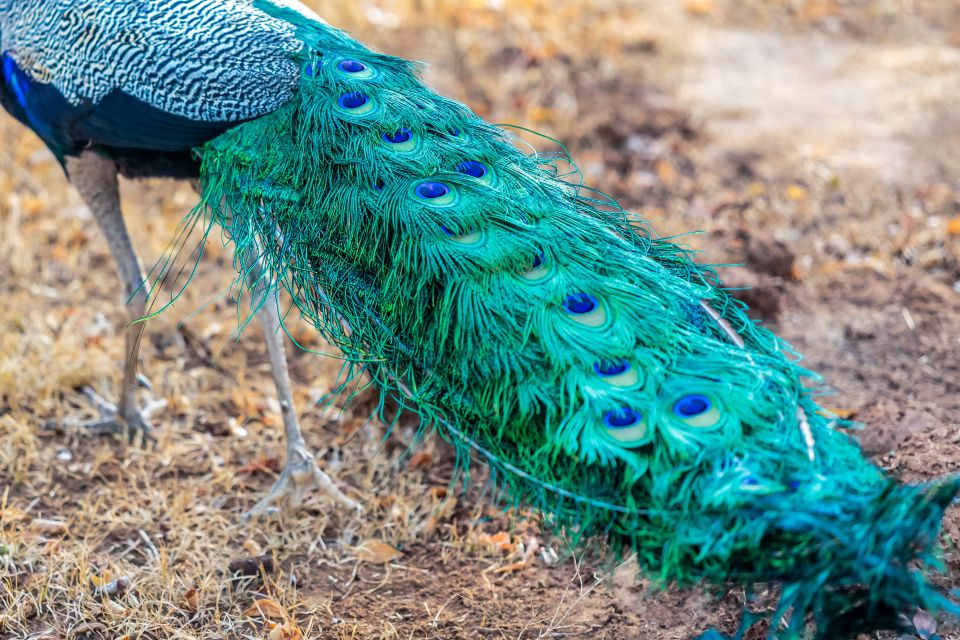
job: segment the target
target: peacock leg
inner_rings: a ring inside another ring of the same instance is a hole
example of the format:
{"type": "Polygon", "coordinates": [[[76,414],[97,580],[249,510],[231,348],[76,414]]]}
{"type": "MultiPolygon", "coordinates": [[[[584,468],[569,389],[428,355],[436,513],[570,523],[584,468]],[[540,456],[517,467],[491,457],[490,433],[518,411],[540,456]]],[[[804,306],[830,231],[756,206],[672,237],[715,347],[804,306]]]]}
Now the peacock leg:
{"type": "MultiPolygon", "coordinates": [[[[328,475],[319,468],[312,454],[307,447],[302,435],[293,401],[284,346],[276,291],[270,290],[257,314],[263,330],[284,425],[287,458],[280,476],[265,497],[243,516],[244,521],[256,516],[270,516],[282,511],[294,511],[301,505],[308,493],[315,489],[319,489],[349,509],[360,511],[360,506],[341,492],[328,475]]],[[[251,277],[260,275],[259,269],[253,268],[251,277]]]]}
{"type": "Polygon", "coordinates": [[[147,294],[143,286],[144,276],[141,263],[128,234],[121,210],[116,164],[107,157],[93,151],[85,151],[80,156],[67,158],[67,170],[70,180],[92,213],[107,242],[121,278],[125,293],[128,324],[125,330],[125,352],[119,404],[115,405],[102,399],[89,387],[83,390],[100,413],[100,419],[80,424],[81,427],[96,433],[122,433],[126,430],[131,442],[138,438],[155,443],[152,427],[148,419],[151,413],[165,406],[165,402],[151,400],[142,411],[136,403],[136,391],[141,384],[150,391],[149,383],[137,373],[139,347],[144,329],[144,322],[134,322],[142,318],[146,310],[147,294]]]}

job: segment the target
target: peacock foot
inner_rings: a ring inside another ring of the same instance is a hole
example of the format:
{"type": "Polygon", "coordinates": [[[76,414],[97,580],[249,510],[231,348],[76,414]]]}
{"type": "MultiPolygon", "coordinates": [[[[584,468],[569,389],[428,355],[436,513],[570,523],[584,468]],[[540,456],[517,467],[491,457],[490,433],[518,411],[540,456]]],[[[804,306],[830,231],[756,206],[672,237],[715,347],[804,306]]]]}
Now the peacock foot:
{"type": "Polygon", "coordinates": [[[328,495],[348,509],[360,513],[362,509],[359,504],[341,492],[326,473],[319,468],[313,456],[303,445],[289,448],[286,463],[278,479],[268,493],[256,505],[243,515],[243,520],[248,521],[253,518],[271,517],[281,513],[289,513],[298,509],[312,490],[318,489],[328,495]]]}
{"type": "MultiPolygon", "coordinates": [[[[156,400],[151,396],[143,409],[138,408],[134,402],[130,401],[125,403],[120,407],[102,398],[90,387],[84,387],[83,393],[99,413],[99,418],[93,420],[80,422],[76,421],[50,422],[44,424],[43,429],[61,431],[66,427],[72,427],[97,435],[126,433],[131,444],[135,443],[156,445],[157,440],[154,434],[154,429],[149,420],[153,413],[166,407],[166,400],[156,400]]],[[[137,380],[149,392],[152,388],[148,380],[140,375],[137,380]]]]}

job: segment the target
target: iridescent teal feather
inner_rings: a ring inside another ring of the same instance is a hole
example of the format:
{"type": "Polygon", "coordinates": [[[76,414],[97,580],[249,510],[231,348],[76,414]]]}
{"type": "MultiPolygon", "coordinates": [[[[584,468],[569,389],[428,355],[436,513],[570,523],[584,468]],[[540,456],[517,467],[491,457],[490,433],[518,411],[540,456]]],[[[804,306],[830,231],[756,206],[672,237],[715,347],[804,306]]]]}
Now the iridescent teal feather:
{"type": "Polygon", "coordinates": [[[513,136],[423,86],[410,63],[373,52],[340,32],[264,2],[256,5],[295,24],[304,48],[296,60],[303,72],[293,100],[271,114],[233,128],[201,148],[203,201],[194,213],[223,228],[242,271],[255,259],[267,268],[271,279],[258,286],[285,288],[303,315],[346,357],[350,377],[369,376],[384,395],[416,411],[463,455],[481,454],[513,501],[541,510],[552,525],[584,544],[599,540],[616,555],[635,551],[643,570],[667,583],[784,582],[777,622],[789,619],[783,637],[796,636],[811,619],[819,638],[845,637],[853,632],[898,625],[897,614],[917,607],[957,609],[931,586],[914,563],[934,565],[933,551],[942,513],[960,487],[957,478],[932,486],[900,486],[863,458],[857,446],[817,404],[802,379],[817,383],[785,342],[751,321],[710,269],[696,265],[686,250],[563,175],[557,156],[527,154],[513,136]]]}

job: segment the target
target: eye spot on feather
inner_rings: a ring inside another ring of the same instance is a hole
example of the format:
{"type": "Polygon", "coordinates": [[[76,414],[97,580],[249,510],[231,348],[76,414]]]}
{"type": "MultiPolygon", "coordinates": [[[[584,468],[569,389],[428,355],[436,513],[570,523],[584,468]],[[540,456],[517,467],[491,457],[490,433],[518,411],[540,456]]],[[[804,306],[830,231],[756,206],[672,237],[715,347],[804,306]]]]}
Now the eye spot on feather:
{"type": "Polygon", "coordinates": [[[372,98],[365,94],[360,92],[350,92],[340,96],[337,102],[338,106],[341,110],[354,116],[361,115],[367,115],[371,113],[376,109],[376,105],[372,98]]]}
{"type": "Polygon", "coordinates": [[[531,267],[525,272],[519,275],[522,278],[530,282],[540,282],[544,280],[550,275],[552,270],[547,263],[545,255],[543,251],[539,251],[534,257],[531,263],[531,267]]]}
{"type": "Polygon", "coordinates": [[[482,163],[474,161],[464,161],[458,165],[457,170],[458,172],[480,179],[484,178],[488,173],[487,167],[482,163]]]}
{"type": "Polygon", "coordinates": [[[623,359],[618,360],[603,360],[595,364],[594,365],[594,369],[597,374],[602,377],[609,377],[621,374],[628,370],[630,367],[629,363],[623,359]]]}
{"type": "Polygon", "coordinates": [[[403,153],[414,151],[419,147],[419,137],[406,128],[401,128],[392,133],[383,133],[382,138],[391,148],[392,150],[403,153]]]}
{"type": "Polygon", "coordinates": [[[450,206],[456,203],[458,199],[458,195],[453,186],[442,182],[428,180],[417,183],[412,187],[411,194],[413,197],[426,204],[436,207],[445,207],[450,206]]]}
{"type": "Polygon", "coordinates": [[[690,418],[701,414],[707,411],[711,408],[712,404],[707,397],[699,394],[694,394],[685,396],[676,402],[673,409],[675,414],[679,417],[684,418],[690,418]]]}
{"type": "Polygon", "coordinates": [[[463,174],[477,179],[487,184],[493,184],[494,180],[494,172],[484,164],[476,161],[463,161],[457,167],[457,171],[463,174]]]}
{"type": "Polygon", "coordinates": [[[612,386],[623,387],[629,387],[636,386],[640,381],[640,372],[625,359],[613,360],[608,360],[604,359],[594,364],[594,371],[596,375],[612,386]]]}
{"type": "Polygon", "coordinates": [[[382,137],[386,141],[392,144],[401,144],[407,142],[412,138],[412,134],[409,129],[402,128],[393,133],[384,133],[382,137]]]}
{"type": "Polygon", "coordinates": [[[646,421],[642,413],[626,406],[615,410],[608,411],[603,415],[602,422],[606,435],[623,446],[636,446],[644,443],[648,438],[648,431],[646,421]]]}
{"type": "Polygon", "coordinates": [[[454,142],[460,146],[463,146],[467,144],[470,138],[467,133],[458,128],[454,127],[448,127],[446,130],[447,134],[452,138],[454,142]]]}
{"type": "Polygon", "coordinates": [[[473,231],[462,234],[457,234],[444,225],[440,225],[441,232],[455,243],[467,246],[479,244],[483,238],[483,234],[478,231],[473,231]]]}
{"type": "Polygon", "coordinates": [[[448,186],[442,183],[434,182],[425,182],[417,186],[417,195],[422,198],[427,199],[433,199],[440,198],[448,194],[450,190],[448,186]]]}
{"type": "Polygon", "coordinates": [[[340,106],[347,109],[356,109],[363,106],[368,103],[368,98],[365,94],[357,92],[353,92],[342,95],[339,100],[340,106]]]}
{"type": "Polygon", "coordinates": [[[581,292],[567,296],[563,304],[568,313],[575,315],[580,315],[587,314],[595,310],[599,305],[597,299],[593,296],[589,294],[581,292]]]}
{"type": "Polygon", "coordinates": [[[363,80],[372,78],[377,75],[376,69],[360,61],[353,59],[345,58],[339,60],[336,65],[336,69],[342,73],[353,79],[363,80]]]}
{"type": "Polygon", "coordinates": [[[706,396],[701,394],[689,394],[678,399],[674,404],[672,409],[675,416],[688,426],[699,428],[709,428],[714,426],[720,421],[721,415],[720,409],[706,396]]]}
{"type": "Polygon", "coordinates": [[[598,327],[602,325],[606,322],[606,313],[603,307],[595,297],[584,292],[580,292],[567,296],[562,305],[564,309],[569,315],[571,319],[580,324],[591,327],[598,327]]]}
{"type": "Polygon", "coordinates": [[[355,73],[359,73],[367,69],[366,65],[358,61],[349,59],[343,59],[338,64],[338,69],[344,72],[353,74],[355,73]]]}
{"type": "Polygon", "coordinates": [[[376,178],[372,183],[373,189],[377,191],[382,191],[385,186],[385,182],[380,178],[376,178]]]}

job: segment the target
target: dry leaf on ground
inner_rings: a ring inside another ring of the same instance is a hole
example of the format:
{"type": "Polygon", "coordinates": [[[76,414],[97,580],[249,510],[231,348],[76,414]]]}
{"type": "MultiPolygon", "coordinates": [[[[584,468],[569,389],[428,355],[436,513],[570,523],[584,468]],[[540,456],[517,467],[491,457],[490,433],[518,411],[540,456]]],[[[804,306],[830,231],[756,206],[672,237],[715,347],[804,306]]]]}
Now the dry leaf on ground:
{"type": "Polygon", "coordinates": [[[286,615],[281,605],[271,598],[262,598],[255,601],[241,614],[246,617],[252,617],[261,616],[273,619],[285,619],[286,615]]]}
{"type": "Polygon", "coordinates": [[[30,524],[30,529],[35,532],[44,534],[55,535],[59,535],[66,534],[68,530],[66,522],[58,520],[39,518],[34,518],[30,524]]]}
{"type": "Polygon", "coordinates": [[[358,560],[379,564],[385,564],[401,557],[402,553],[398,550],[390,545],[384,542],[376,540],[369,540],[354,548],[354,551],[358,560]]]}
{"type": "Polygon", "coordinates": [[[269,632],[268,637],[269,640],[302,640],[303,634],[299,627],[291,621],[282,624],[268,623],[269,632]]]}
{"type": "Polygon", "coordinates": [[[184,595],[181,604],[181,608],[192,613],[196,613],[199,609],[199,604],[200,596],[198,590],[195,588],[190,588],[184,595]]]}

